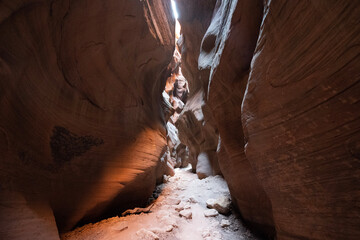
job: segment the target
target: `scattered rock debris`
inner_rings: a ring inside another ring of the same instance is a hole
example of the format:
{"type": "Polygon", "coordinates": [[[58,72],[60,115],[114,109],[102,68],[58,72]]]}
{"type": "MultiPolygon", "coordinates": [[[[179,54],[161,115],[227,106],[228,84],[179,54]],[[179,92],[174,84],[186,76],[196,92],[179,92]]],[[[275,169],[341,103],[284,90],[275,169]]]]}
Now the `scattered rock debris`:
{"type": "Polygon", "coordinates": [[[192,219],[192,214],[191,210],[183,210],[181,211],[180,211],[179,215],[187,219],[192,219]]]}
{"type": "Polygon", "coordinates": [[[149,206],[145,208],[136,208],[127,210],[120,215],[123,216],[134,214],[148,213],[152,210],[151,209],[154,205],[154,203],[149,206]]]}
{"type": "Polygon", "coordinates": [[[143,228],[142,229],[136,232],[136,235],[140,238],[138,239],[147,240],[159,240],[159,237],[155,234],[154,233],[143,228]]]}
{"type": "Polygon", "coordinates": [[[224,196],[222,196],[216,199],[208,199],[206,202],[206,204],[208,208],[217,210],[220,214],[225,214],[223,215],[229,214],[230,211],[231,201],[228,197],[224,196]]]}
{"type": "Polygon", "coordinates": [[[209,209],[204,211],[204,216],[207,217],[214,217],[218,215],[219,214],[217,210],[213,209],[209,209]]]}
{"type": "Polygon", "coordinates": [[[117,239],[140,240],[238,240],[253,240],[258,239],[251,234],[242,224],[238,215],[229,208],[227,215],[219,215],[218,211],[220,208],[215,208],[208,209],[209,198],[211,203],[216,202],[221,206],[227,208],[230,197],[229,190],[225,181],[221,176],[211,176],[201,180],[193,173],[191,173],[191,166],[183,169],[175,169],[176,175],[168,178],[167,183],[159,185],[153,194],[151,204],[146,208],[136,208],[125,211],[121,217],[115,217],[103,220],[100,222],[83,226],[72,231],[61,235],[61,240],[96,240],[100,239],[113,240],[117,239]],[[206,217],[205,212],[213,213],[206,217]]]}
{"type": "Polygon", "coordinates": [[[225,219],[222,219],[221,221],[221,225],[220,223],[221,227],[226,228],[224,227],[229,227],[230,225],[230,221],[225,219]]]}

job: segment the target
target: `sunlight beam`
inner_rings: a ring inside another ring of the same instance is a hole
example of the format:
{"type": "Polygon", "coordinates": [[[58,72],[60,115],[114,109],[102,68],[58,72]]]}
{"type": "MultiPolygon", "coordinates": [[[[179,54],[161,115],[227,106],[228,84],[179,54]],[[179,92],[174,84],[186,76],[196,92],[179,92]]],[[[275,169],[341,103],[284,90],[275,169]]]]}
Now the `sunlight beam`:
{"type": "Polygon", "coordinates": [[[177,20],[179,15],[178,14],[175,2],[173,1],[175,0],[171,0],[171,3],[173,14],[176,20],[177,20]]]}

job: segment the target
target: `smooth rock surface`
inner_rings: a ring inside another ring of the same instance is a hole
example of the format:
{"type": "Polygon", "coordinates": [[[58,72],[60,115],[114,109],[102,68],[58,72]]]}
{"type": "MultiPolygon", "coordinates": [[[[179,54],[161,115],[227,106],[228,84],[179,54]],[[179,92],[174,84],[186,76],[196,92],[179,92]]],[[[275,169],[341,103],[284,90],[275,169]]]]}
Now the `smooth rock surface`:
{"type": "Polygon", "coordinates": [[[271,203],[269,198],[264,190],[244,152],[244,138],[241,119],[242,113],[241,105],[247,82],[250,65],[255,47],[262,19],[263,1],[259,0],[255,1],[251,0],[229,1],[218,1],[210,24],[203,38],[198,64],[202,71],[202,75],[209,76],[207,88],[208,97],[205,104],[209,109],[221,137],[217,149],[218,160],[223,176],[227,180],[234,204],[240,211],[244,219],[258,231],[262,231],[270,237],[274,235],[274,226],[271,203]],[[210,50],[208,42],[214,41],[210,50]]]}
{"type": "MultiPolygon", "coordinates": [[[[175,153],[190,162],[201,179],[192,182],[205,193],[215,188],[201,184],[221,172],[228,183],[234,205],[249,225],[265,234],[265,238],[288,239],[360,239],[360,193],[360,84],[360,44],[360,2],[344,0],[333,1],[323,0],[294,1],[278,0],[177,0],[182,35],[178,42],[182,70],[191,90],[189,94],[183,82],[178,82],[174,90],[174,100],[162,93],[172,68],[180,68],[179,52],[174,59],[174,20],[171,14],[170,1],[82,0],[73,1],[3,0],[0,4],[0,163],[0,239],[59,239],[58,231],[63,232],[85,223],[94,221],[146,202],[156,183],[162,182],[164,174],[175,174],[173,167],[179,163],[171,154],[175,153]],[[170,153],[165,125],[168,120],[177,125],[181,145],[174,141],[170,153]]],[[[221,233],[210,224],[215,218],[204,218],[203,209],[204,200],[179,207],[163,204],[164,209],[156,215],[162,225],[176,227],[179,223],[167,216],[169,208],[183,227],[179,234],[185,238],[193,235],[207,239],[218,239],[227,234],[227,228],[221,233]],[[205,222],[209,227],[197,230],[192,224],[195,219],[205,222]],[[178,211],[191,211],[193,219],[180,218],[178,211]]],[[[100,231],[92,224],[84,228],[91,236],[118,236],[127,231],[125,225],[113,226],[117,219],[102,222],[109,225],[100,231]]],[[[146,228],[146,222],[154,220],[153,216],[138,225],[140,238],[160,238],[146,228]]],[[[182,193],[187,192],[186,185],[182,183],[173,189],[182,193]]],[[[164,228],[152,229],[165,235],[164,228]]]]}
{"type": "MultiPolygon", "coordinates": [[[[188,18],[184,23],[194,22],[192,31],[184,31],[184,39],[197,33],[204,34],[199,52],[187,49],[185,62],[196,58],[200,70],[184,66],[184,74],[202,77],[188,77],[190,84],[206,91],[205,105],[209,107],[220,136],[217,152],[221,171],[229,185],[233,202],[247,222],[270,237],[277,235],[277,239],[358,239],[360,235],[357,203],[359,199],[360,174],[358,165],[360,113],[359,104],[359,26],[357,18],[360,12],[360,4],[356,1],[273,1],[229,1],[217,1],[206,32],[196,24],[196,18],[188,18]]],[[[210,10],[205,5],[199,12],[210,10]]],[[[189,16],[190,11],[184,11],[185,16],[189,16]]],[[[183,6],[179,8],[180,14],[183,6]]]]}
{"type": "Polygon", "coordinates": [[[203,36],[205,33],[210,22],[216,2],[216,0],[199,0],[195,1],[191,0],[175,0],[179,16],[178,20],[181,25],[181,30],[182,34],[178,42],[180,46],[181,60],[181,65],[182,71],[185,77],[189,82],[190,96],[197,93],[197,91],[203,89],[203,84],[207,84],[208,79],[204,78],[201,78],[201,73],[198,68],[198,58],[201,48],[200,48],[203,36]]]}
{"type": "Polygon", "coordinates": [[[190,210],[183,210],[179,212],[179,215],[187,219],[191,219],[192,217],[192,211],[190,210]]]}
{"type": "MultiPolygon", "coordinates": [[[[178,0],[180,16],[184,15],[184,19],[180,18],[179,20],[183,27],[183,36],[184,40],[182,44],[184,50],[182,62],[183,73],[189,82],[191,96],[188,102],[200,92],[204,92],[205,99],[203,105],[205,122],[210,126],[215,129],[220,138],[217,139],[218,145],[212,149],[217,151],[217,162],[220,167],[219,172],[223,174],[229,185],[235,207],[239,209],[245,220],[271,237],[274,233],[274,225],[270,201],[259,181],[258,181],[250,163],[245,157],[244,148],[244,138],[241,119],[241,105],[247,82],[248,74],[262,19],[263,4],[261,0],[255,1],[251,0],[243,1],[218,1],[213,6],[211,1],[203,7],[197,5],[197,11],[188,10],[194,3],[178,0]],[[203,25],[197,25],[198,19],[202,19],[203,25]],[[192,48],[195,44],[199,44],[201,48],[192,48]],[[191,43],[185,40],[190,38],[192,39],[191,43]],[[194,68],[194,61],[198,66],[194,68]],[[202,40],[198,40],[202,34],[202,40]]],[[[190,161],[193,166],[197,163],[195,158],[200,151],[190,149],[190,161]]],[[[192,131],[185,136],[191,136],[199,131],[192,131]]],[[[181,136],[180,130],[180,138],[186,143],[186,138],[181,136]]],[[[191,146],[198,146],[193,140],[191,146]]],[[[187,124],[194,129],[193,125],[187,124]]]]}
{"type": "Polygon", "coordinates": [[[226,196],[222,196],[216,199],[208,199],[206,202],[207,207],[213,209],[217,210],[219,213],[224,214],[228,214],[230,211],[231,200],[227,197],[226,196]]]}
{"type": "Polygon", "coordinates": [[[144,229],[140,229],[142,230],[139,230],[136,234],[139,239],[146,240],[159,240],[159,236],[158,236],[154,233],[151,231],[144,229]]]}
{"type": "Polygon", "coordinates": [[[224,227],[229,227],[231,223],[230,222],[229,220],[223,219],[222,218],[220,225],[221,227],[226,228],[224,227]]]}
{"type": "Polygon", "coordinates": [[[0,169],[1,195],[0,204],[0,239],[8,239],[9,234],[18,234],[17,239],[24,239],[31,236],[30,232],[41,232],[46,239],[58,239],[56,227],[62,232],[73,228],[76,224],[89,222],[114,213],[114,206],[119,211],[145,203],[155,186],[156,178],[165,174],[157,169],[164,168],[159,160],[165,145],[165,118],[161,105],[161,95],[167,75],[166,67],[171,60],[174,47],[174,22],[169,1],[82,0],[74,1],[61,0],[55,1],[5,0],[0,3],[0,151],[1,156],[0,169]],[[34,213],[23,219],[18,214],[24,206],[34,213]],[[12,195],[16,194],[23,203],[14,206],[12,195]],[[37,202],[50,207],[42,208],[37,202]]]}
{"type": "Polygon", "coordinates": [[[214,217],[218,215],[219,214],[217,210],[213,209],[209,209],[204,211],[204,216],[207,217],[214,217]]]}
{"type": "Polygon", "coordinates": [[[208,113],[208,109],[205,104],[203,91],[198,91],[197,93],[190,97],[185,106],[176,123],[176,127],[178,128],[179,137],[180,141],[188,147],[189,151],[189,162],[191,163],[193,172],[196,172],[201,179],[213,175],[221,174],[216,153],[216,149],[218,144],[218,135],[217,130],[212,121],[211,117],[208,113]]]}
{"type": "Polygon", "coordinates": [[[209,208],[214,208],[214,207],[216,200],[217,199],[208,199],[206,202],[206,206],[209,208]]]}
{"type": "Polygon", "coordinates": [[[242,109],[242,118],[246,142],[246,155],[257,177],[271,201],[278,239],[360,239],[360,212],[358,205],[360,198],[360,169],[359,165],[360,119],[360,60],[359,56],[360,30],[359,18],[360,12],[360,3],[356,1],[329,1],[322,0],[305,2],[272,1],[267,4],[253,61],[242,109]]]}

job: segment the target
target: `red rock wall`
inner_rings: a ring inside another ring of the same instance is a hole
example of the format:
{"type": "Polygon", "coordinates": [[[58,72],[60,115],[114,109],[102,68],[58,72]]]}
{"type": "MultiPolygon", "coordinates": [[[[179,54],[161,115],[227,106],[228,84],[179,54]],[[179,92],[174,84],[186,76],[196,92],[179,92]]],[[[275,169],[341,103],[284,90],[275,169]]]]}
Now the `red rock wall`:
{"type": "Polygon", "coordinates": [[[251,59],[255,48],[262,16],[263,5],[261,1],[226,1],[218,2],[209,27],[203,38],[199,58],[199,65],[203,72],[210,72],[207,104],[210,108],[220,133],[221,143],[218,155],[221,170],[229,186],[234,204],[238,207],[244,219],[252,226],[270,236],[274,234],[274,225],[270,200],[265,192],[244,152],[244,137],[242,129],[241,116],[242,116],[241,105],[247,82],[251,59]]]}
{"type": "Polygon", "coordinates": [[[210,23],[216,3],[216,0],[202,0],[198,1],[180,0],[175,0],[179,14],[178,20],[181,25],[181,36],[178,42],[181,55],[181,70],[189,84],[189,98],[182,113],[179,117],[177,124],[180,140],[189,147],[190,159],[194,172],[197,172],[198,176],[202,178],[212,175],[221,173],[218,164],[216,153],[218,138],[217,128],[214,124],[214,120],[210,113],[208,115],[209,109],[204,100],[207,94],[206,87],[208,83],[209,72],[201,71],[198,67],[198,58],[201,51],[201,45],[202,39],[210,23]]]}
{"type": "Polygon", "coordinates": [[[360,12],[360,5],[358,1],[269,1],[266,7],[242,109],[242,118],[246,141],[246,155],[265,191],[271,200],[278,239],[360,239],[360,213],[359,209],[360,195],[360,167],[359,163],[360,123],[360,60],[359,56],[360,30],[359,20],[360,12]]]}
{"type": "Polygon", "coordinates": [[[210,23],[213,12],[216,2],[216,0],[175,0],[175,1],[179,14],[178,20],[181,25],[181,36],[179,40],[181,57],[181,69],[183,74],[189,83],[190,95],[195,94],[197,91],[202,89],[207,83],[208,76],[204,77],[201,77],[201,73],[198,68],[198,56],[199,56],[202,39],[210,23]]]}
{"type": "Polygon", "coordinates": [[[0,150],[2,158],[0,164],[1,193],[0,216],[0,239],[25,239],[21,234],[33,235],[48,239],[57,238],[56,228],[37,223],[44,222],[54,225],[54,218],[60,231],[71,229],[79,222],[90,221],[110,212],[116,207],[117,211],[144,202],[153,190],[160,156],[166,143],[163,115],[160,105],[161,94],[166,80],[166,68],[172,57],[174,46],[174,25],[169,1],[130,1],[110,0],[104,1],[88,0],[64,1],[1,1],[0,7],[0,150]],[[8,208],[25,209],[23,219],[16,212],[8,208]],[[39,201],[44,208],[37,208],[39,201]],[[33,214],[39,210],[44,214],[33,214]]]}
{"type": "Polygon", "coordinates": [[[199,51],[188,52],[192,59],[198,59],[201,80],[195,78],[207,93],[206,104],[211,110],[221,137],[221,143],[218,154],[221,170],[229,185],[233,199],[245,220],[272,237],[275,227],[277,239],[359,239],[359,224],[359,155],[360,98],[359,79],[360,64],[358,47],[360,40],[359,21],[360,5],[355,1],[244,1],[218,1],[208,28],[203,38],[199,51]]]}
{"type": "Polygon", "coordinates": [[[200,90],[188,100],[180,115],[178,120],[175,124],[178,129],[180,141],[189,148],[189,159],[192,166],[192,170],[197,173],[198,177],[201,179],[209,176],[221,174],[216,153],[219,138],[217,130],[215,127],[214,121],[209,113],[209,108],[205,104],[203,91],[200,90]]]}
{"type": "MultiPolygon", "coordinates": [[[[260,225],[261,229],[265,229],[268,234],[273,234],[273,224],[270,201],[263,189],[245,156],[241,117],[241,102],[246,87],[249,68],[256,42],[262,17],[262,1],[218,1],[212,10],[212,14],[206,13],[207,7],[199,11],[203,13],[202,25],[197,24],[197,18],[187,18],[195,23],[192,24],[179,18],[183,31],[185,41],[183,49],[187,49],[187,57],[182,59],[182,67],[193,74],[189,75],[199,77],[190,77],[189,82],[194,81],[193,85],[202,88],[205,93],[205,101],[200,105],[211,110],[204,118],[206,122],[210,121],[214,128],[219,130],[221,142],[217,156],[223,174],[228,183],[235,204],[241,211],[243,217],[254,225],[260,225]],[[205,34],[199,43],[196,39],[195,34],[205,34]],[[198,44],[198,51],[194,50],[194,42],[198,44]],[[213,16],[210,22],[204,16],[213,16]],[[194,39],[189,47],[188,38],[194,39]],[[190,59],[196,59],[195,64],[190,59]],[[204,25],[209,29],[203,30],[204,25]],[[220,62],[215,60],[221,58],[220,62]]],[[[179,126],[179,136],[183,136],[181,140],[186,142],[185,134],[189,140],[194,138],[192,133],[198,133],[197,140],[201,142],[201,132],[207,132],[181,116],[179,123],[186,122],[186,127],[179,126]],[[187,134],[190,125],[197,130],[187,134]]],[[[191,95],[189,102],[202,90],[190,89],[191,95]]],[[[185,5],[186,1],[178,1],[178,5],[185,5]]],[[[192,147],[201,145],[193,141],[192,147]]],[[[181,17],[183,7],[179,7],[181,17]]],[[[201,152],[197,148],[196,157],[201,152]]],[[[188,16],[191,11],[186,11],[186,16],[188,16]]],[[[218,136],[214,135],[216,141],[218,136]]]]}

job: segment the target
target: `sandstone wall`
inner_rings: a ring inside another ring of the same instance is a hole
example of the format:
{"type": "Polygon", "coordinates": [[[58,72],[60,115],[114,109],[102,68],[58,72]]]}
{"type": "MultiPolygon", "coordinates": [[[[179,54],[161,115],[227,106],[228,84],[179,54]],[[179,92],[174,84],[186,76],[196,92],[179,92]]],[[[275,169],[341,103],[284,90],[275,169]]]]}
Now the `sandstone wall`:
{"type": "Polygon", "coordinates": [[[181,25],[181,36],[179,40],[181,59],[181,66],[182,72],[189,84],[190,94],[191,95],[201,89],[207,84],[208,76],[201,77],[201,73],[198,68],[198,56],[199,56],[202,39],[210,23],[213,12],[216,2],[216,0],[199,0],[195,1],[191,0],[175,0],[179,15],[178,20],[181,25]]]}
{"type": "Polygon", "coordinates": [[[169,1],[136,1],[116,0],[98,1],[94,0],[20,1],[9,0],[0,2],[0,151],[1,155],[0,170],[1,193],[0,216],[0,239],[23,239],[35,236],[45,239],[58,239],[55,220],[60,231],[69,230],[78,223],[95,220],[99,217],[114,213],[114,207],[119,211],[144,202],[152,192],[159,168],[159,158],[163,153],[166,142],[165,123],[160,104],[161,95],[168,72],[166,68],[172,57],[174,46],[174,22],[169,1]]]}
{"type": "MultiPolygon", "coordinates": [[[[359,84],[360,74],[359,46],[360,39],[359,22],[360,4],[356,1],[244,1],[218,1],[198,52],[186,52],[193,59],[198,59],[198,69],[188,69],[194,73],[200,69],[201,80],[197,80],[207,94],[205,104],[210,108],[221,138],[218,154],[219,162],[223,174],[229,185],[233,199],[245,220],[271,237],[276,233],[278,239],[359,239],[359,229],[359,159],[360,93],[359,84]]],[[[203,34],[200,28],[193,24],[199,35],[203,34]]],[[[185,40],[188,33],[184,32],[185,40]]]]}
{"type": "Polygon", "coordinates": [[[204,94],[202,90],[198,90],[187,102],[176,124],[180,141],[189,148],[189,160],[192,165],[192,170],[197,173],[198,177],[201,179],[209,176],[221,174],[216,153],[219,138],[217,128],[213,127],[215,126],[214,120],[209,112],[210,110],[204,100],[204,94]]]}
{"type": "Polygon", "coordinates": [[[359,210],[360,194],[360,170],[359,166],[360,120],[360,27],[359,23],[360,5],[358,1],[325,1],[269,1],[265,7],[264,17],[252,64],[249,80],[242,109],[242,119],[246,141],[245,154],[271,201],[278,239],[360,239],[360,214],[359,210]]]}
{"type": "Polygon", "coordinates": [[[241,119],[242,114],[241,105],[247,82],[250,64],[256,44],[263,11],[262,1],[247,0],[249,1],[222,1],[216,8],[210,25],[202,41],[202,50],[199,56],[199,66],[203,72],[209,71],[208,92],[207,104],[211,110],[220,133],[221,143],[218,155],[220,167],[229,186],[233,201],[240,211],[243,217],[252,227],[270,237],[274,235],[274,226],[271,203],[269,198],[264,190],[244,152],[244,137],[241,119]]]}

